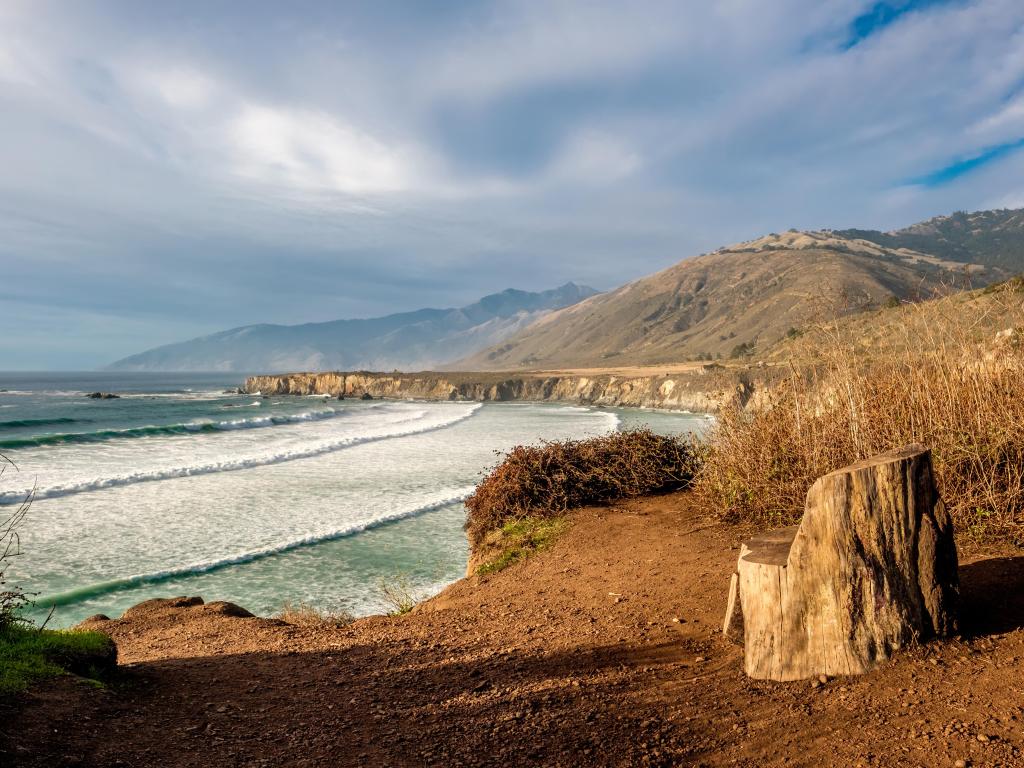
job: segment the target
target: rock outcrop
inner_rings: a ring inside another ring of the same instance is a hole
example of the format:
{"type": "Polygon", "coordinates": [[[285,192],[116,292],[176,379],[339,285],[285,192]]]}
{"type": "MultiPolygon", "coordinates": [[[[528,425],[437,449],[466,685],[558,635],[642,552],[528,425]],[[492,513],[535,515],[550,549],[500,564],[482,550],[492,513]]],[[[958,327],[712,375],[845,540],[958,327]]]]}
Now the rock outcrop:
{"type": "Polygon", "coordinates": [[[268,395],[317,395],[360,398],[366,393],[375,398],[457,401],[545,401],[607,406],[646,407],[697,412],[715,412],[726,403],[737,398],[745,402],[755,387],[749,378],[736,370],[708,364],[680,374],[624,375],[601,373],[590,375],[531,373],[526,374],[410,373],[329,372],[254,376],[247,379],[243,388],[246,393],[268,395]]]}

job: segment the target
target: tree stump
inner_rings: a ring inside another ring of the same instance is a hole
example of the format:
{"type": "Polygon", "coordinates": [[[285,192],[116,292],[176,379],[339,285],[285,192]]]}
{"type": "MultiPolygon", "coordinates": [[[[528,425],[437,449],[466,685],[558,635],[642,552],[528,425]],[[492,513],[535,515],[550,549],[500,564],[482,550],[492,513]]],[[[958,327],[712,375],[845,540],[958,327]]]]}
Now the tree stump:
{"type": "Polygon", "coordinates": [[[855,463],[818,479],[809,491],[801,525],[766,534],[743,544],[732,581],[724,634],[743,641],[746,673],[752,678],[786,681],[826,675],[864,674],[898,648],[936,636],[953,634],[957,629],[958,573],[952,524],[934,484],[929,450],[919,444],[910,446],[855,463]]]}

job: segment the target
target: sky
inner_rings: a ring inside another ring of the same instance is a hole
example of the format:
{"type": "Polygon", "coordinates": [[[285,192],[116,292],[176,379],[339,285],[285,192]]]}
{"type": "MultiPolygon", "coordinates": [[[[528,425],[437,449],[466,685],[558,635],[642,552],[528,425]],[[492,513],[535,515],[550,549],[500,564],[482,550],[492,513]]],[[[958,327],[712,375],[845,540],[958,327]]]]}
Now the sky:
{"type": "Polygon", "coordinates": [[[250,323],[299,323],[465,304],[508,287],[542,291],[570,280],[605,290],[710,249],[787,228],[892,228],[954,211],[1024,206],[1024,4],[1020,0],[922,1],[805,0],[457,2],[345,2],[0,0],[0,370],[91,369],[154,346],[250,323]]]}

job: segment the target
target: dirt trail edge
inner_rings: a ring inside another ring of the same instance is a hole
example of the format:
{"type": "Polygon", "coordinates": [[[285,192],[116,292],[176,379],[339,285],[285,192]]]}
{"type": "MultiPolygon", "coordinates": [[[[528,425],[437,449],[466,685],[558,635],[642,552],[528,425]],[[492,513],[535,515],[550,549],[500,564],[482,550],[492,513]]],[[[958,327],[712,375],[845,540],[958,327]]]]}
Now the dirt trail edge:
{"type": "Polygon", "coordinates": [[[151,601],[127,612],[123,619],[93,624],[116,638],[125,669],[121,680],[101,691],[67,678],[38,688],[1,713],[0,764],[31,766],[599,766],[742,765],[853,766],[1007,766],[1024,764],[1024,555],[977,556],[961,565],[965,637],[912,649],[864,677],[784,684],[749,681],[741,672],[741,652],[719,633],[727,589],[742,531],[705,519],[686,494],[674,494],[576,513],[574,527],[548,551],[493,576],[466,578],[403,617],[372,617],[341,629],[301,628],[266,619],[237,616],[225,605],[151,601]]]}

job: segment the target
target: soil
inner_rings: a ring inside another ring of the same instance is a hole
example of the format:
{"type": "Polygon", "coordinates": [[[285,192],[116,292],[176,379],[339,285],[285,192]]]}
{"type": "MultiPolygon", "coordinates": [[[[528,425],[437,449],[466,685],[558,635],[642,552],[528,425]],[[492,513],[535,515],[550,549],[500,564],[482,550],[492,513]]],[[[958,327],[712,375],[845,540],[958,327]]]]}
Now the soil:
{"type": "Polygon", "coordinates": [[[909,649],[867,676],[783,684],[748,680],[741,671],[741,649],[723,638],[720,629],[730,575],[745,531],[706,519],[684,493],[576,512],[574,526],[550,549],[495,575],[462,580],[405,616],[367,618],[343,628],[292,626],[279,621],[246,616],[229,605],[183,599],[145,602],[118,619],[87,622],[115,637],[123,671],[102,690],[66,677],[38,687],[1,712],[0,764],[27,766],[675,766],[1007,766],[1024,764],[1024,555],[981,553],[962,558],[963,637],[909,649]]]}

